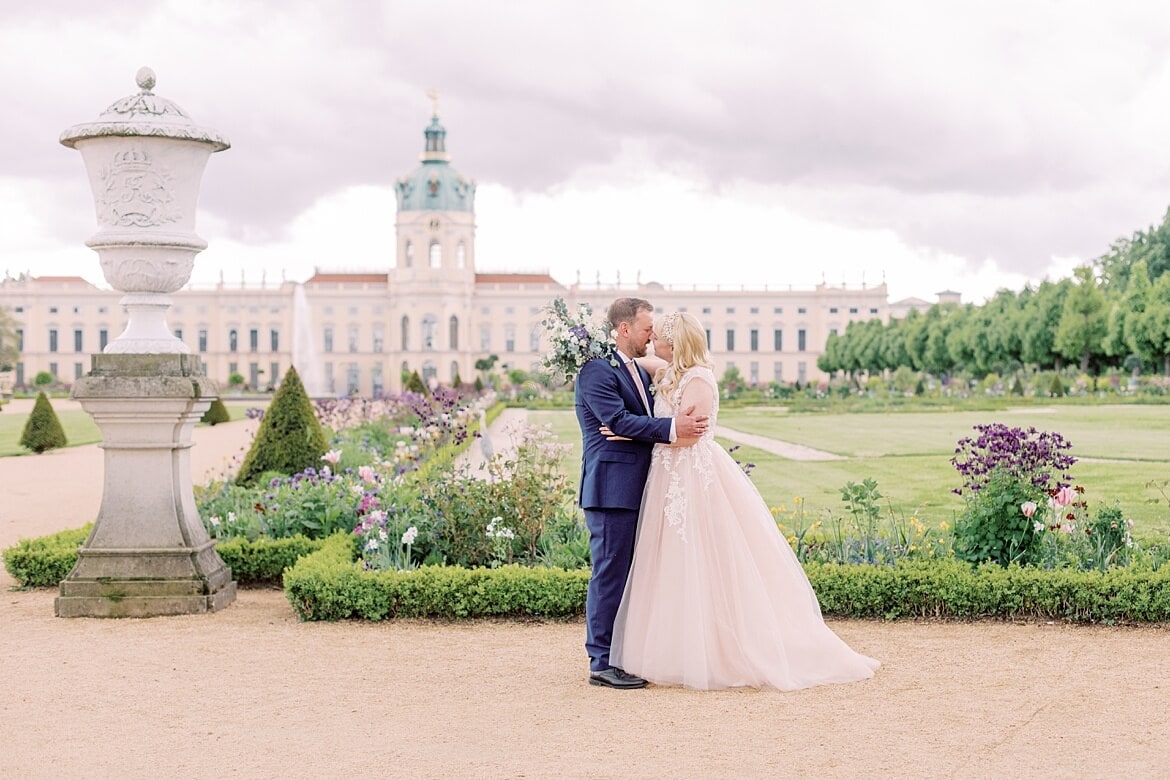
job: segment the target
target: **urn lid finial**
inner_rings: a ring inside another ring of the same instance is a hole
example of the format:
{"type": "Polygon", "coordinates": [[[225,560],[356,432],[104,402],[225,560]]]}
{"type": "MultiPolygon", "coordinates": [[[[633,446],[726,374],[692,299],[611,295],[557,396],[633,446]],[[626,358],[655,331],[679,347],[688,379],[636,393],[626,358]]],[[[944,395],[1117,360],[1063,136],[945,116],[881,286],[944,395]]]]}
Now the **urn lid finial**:
{"type": "Polygon", "coordinates": [[[143,66],[137,71],[136,80],[138,87],[142,90],[142,94],[151,94],[156,82],[156,76],[153,70],[147,66],[143,66]]]}
{"type": "Polygon", "coordinates": [[[89,138],[105,136],[149,136],[186,140],[211,144],[216,152],[230,147],[229,141],[213,129],[198,126],[184,110],[172,101],[153,92],[157,79],[153,69],[144,66],[136,72],[136,82],[140,92],[122,98],[109,105],[96,121],[79,124],[65,130],[59,140],[65,146],[74,147],[77,141],[89,138]]]}

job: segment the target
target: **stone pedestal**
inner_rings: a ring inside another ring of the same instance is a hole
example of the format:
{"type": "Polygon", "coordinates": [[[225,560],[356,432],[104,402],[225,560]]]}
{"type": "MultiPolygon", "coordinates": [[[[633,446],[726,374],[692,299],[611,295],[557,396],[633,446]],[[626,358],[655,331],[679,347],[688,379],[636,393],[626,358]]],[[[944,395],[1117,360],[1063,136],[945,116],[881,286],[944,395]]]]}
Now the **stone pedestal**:
{"type": "Polygon", "coordinates": [[[191,434],[194,426],[216,396],[216,386],[203,375],[199,358],[188,354],[106,354],[93,356],[92,372],[75,383],[72,395],[94,419],[102,432],[105,474],[101,507],[92,533],[81,550],[77,565],[61,585],[54,611],[61,617],[137,617],[200,613],[218,610],[235,601],[236,585],[201,522],[194,501],[190,462],[191,434]]]}

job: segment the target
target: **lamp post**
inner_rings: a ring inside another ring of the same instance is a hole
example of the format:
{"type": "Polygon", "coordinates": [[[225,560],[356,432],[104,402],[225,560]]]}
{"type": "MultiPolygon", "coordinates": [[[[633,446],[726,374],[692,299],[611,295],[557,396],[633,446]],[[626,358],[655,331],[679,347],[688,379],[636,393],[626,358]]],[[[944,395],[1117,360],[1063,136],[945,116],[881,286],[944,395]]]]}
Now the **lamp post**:
{"type": "Polygon", "coordinates": [[[138,93],[116,101],[95,121],[72,126],[62,133],[60,142],[81,152],[93,194],[99,230],[86,244],[97,252],[106,281],[121,293],[128,320],[125,331],[92,359],[92,371],[75,383],[72,395],[94,419],[102,432],[105,474],[100,514],[72,572],[61,584],[55,607],[57,616],[140,617],[213,611],[234,602],[235,584],[200,519],[194,502],[189,453],[193,428],[218,393],[214,383],[204,376],[199,358],[169,331],[165,318],[172,294],[189,281],[195,255],[207,245],[194,231],[197,199],[203,170],[211,153],[230,147],[228,141],[213,130],[197,126],[175,103],[154,94],[155,74],[144,67],[137,74],[138,93]]]}

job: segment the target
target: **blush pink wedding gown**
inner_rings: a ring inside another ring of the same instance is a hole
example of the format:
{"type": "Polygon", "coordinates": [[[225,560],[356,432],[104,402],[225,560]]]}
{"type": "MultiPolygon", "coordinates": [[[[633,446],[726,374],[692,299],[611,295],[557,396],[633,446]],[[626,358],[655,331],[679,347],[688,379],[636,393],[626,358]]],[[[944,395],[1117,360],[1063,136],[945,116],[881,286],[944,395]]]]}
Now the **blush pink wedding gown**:
{"type": "Polygon", "coordinates": [[[853,651],[824,624],[817,599],[797,558],[780,532],[761,495],[733,458],[714,440],[719,388],[710,369],[689,369],[674,392],[673,405],[663,398],[655,399],[655,416],[673,416],[675,407],[697,405],[695,414],[710,414],[709,431],[691,447],[656,445],[643,498],[633,562],[615,624],[610,663],[657,684],[677,684],[696,689],[715,689],[744,686],[792,690],[823,684],[850,682],[872,677],[880,662],[853,651]]]}

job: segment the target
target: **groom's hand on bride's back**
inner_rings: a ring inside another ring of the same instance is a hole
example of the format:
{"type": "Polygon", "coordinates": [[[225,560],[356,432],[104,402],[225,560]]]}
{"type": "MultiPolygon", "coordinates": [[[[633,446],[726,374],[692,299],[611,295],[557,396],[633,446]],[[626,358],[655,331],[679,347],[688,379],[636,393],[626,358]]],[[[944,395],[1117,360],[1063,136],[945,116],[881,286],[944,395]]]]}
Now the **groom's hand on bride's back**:
{"type": "Polygon", "coordinates": [[[675,431],[678,439],[697,437],[706,432],[708,425],[708,415],[701,415],[693,416],[696,406],[692,404],[675,418],[675,431]]]}

